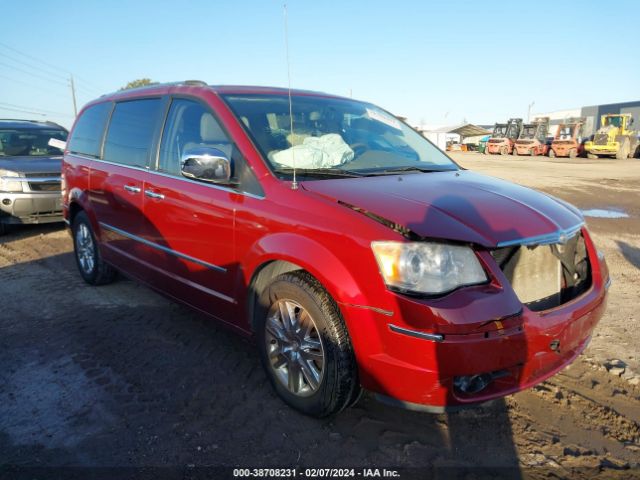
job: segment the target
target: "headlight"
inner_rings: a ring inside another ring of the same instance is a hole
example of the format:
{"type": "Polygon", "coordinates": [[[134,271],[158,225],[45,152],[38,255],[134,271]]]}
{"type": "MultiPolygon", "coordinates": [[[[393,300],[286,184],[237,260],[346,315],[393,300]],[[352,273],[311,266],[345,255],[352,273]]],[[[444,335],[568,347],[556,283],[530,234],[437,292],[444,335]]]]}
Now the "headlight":
{"type": "Polygon", "coordinates": [[[372,248],[378,264],[380,271],[387,286],[397,291],[434,295],[449,292],[461,286],[483,283],[487,281],[487,277],[475,254],[470,247],[431,242],[372,242],[372,248]]]}
{"type": "Polygon", "coordinates": [[[0,191],[7,192],[23,192],[22,182],[13,180],[12,177],[19,177],[18,173],[11,171],[4,170],[0,170],[0,191]]]}

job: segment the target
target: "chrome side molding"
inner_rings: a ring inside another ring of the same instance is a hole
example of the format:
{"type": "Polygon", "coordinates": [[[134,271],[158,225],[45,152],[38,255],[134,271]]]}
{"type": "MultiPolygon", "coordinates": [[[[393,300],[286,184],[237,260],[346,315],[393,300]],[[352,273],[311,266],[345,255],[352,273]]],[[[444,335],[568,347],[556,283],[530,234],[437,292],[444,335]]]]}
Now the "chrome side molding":
{"type": "Polygon", "coordinates": [[[390,330],[396,333],[402,334],[413,337],[438,342],[444,341],[444,335],[422,332],[401,327],[397,326],[393,324],[388,324],[390,330]]]}

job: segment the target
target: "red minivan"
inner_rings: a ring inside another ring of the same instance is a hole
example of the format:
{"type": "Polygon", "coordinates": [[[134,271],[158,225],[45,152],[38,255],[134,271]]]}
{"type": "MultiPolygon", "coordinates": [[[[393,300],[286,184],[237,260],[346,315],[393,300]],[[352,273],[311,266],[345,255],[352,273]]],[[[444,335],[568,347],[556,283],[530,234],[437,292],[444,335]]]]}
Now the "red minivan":
{"type": "Polygon", "coordinates": [[[128,90],[101,97],[83,108],[70,135],[63,162],[63,200],[65,220],[71,229],[79,272],[90,285],[110,283],[119,271],[230,326],[242,334],[255,337],[261,359],[274,390],[291,406],[311,416],[333,415],[357,400],[362,388],[373,392],[378,399],[406,408],[439,412],[504,396],[537,384],[569,364],[585,348],[604,309],[610,278],[604,257],[594,246],[579,210],[561,200],[511,183],[466,171],[400,120],[375,105],[322,93],[261,87],[209,86],[202,82],[190,81],[128,90]]]}

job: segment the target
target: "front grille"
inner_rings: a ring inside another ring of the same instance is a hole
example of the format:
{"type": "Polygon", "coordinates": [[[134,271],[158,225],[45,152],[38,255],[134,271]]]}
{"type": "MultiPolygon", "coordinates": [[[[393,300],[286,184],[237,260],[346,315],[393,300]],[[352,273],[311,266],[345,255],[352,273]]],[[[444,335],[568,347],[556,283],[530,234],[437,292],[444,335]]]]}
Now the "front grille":
{"type": "Polygon", "coordinates": [[[518,140],[516,143],[516,144],[521,145],[529,145],[535,142],[531,140],[518,140]]]}
{"type": "Polygon", "coordinates": [[[600,133],[602,134],[595,134],[594,139],[594,143],[597,145],[606,145],[608,142],[608,134],[604,134],[600,133]]]}
{"type": "Polygon", "coordinates": [[[29,183],[29,187],[31,191],[61,191],[61,182],[47,182],[45,183],[29,183]]]}
{"type": "MultiPolygon", "coordinates": [[[[46,182],[28,182],[29,188],[32,191],[61,191],[61,183],[58,179],[58,181],[46,182]]],[[[45,172],[43,173],[25,173],[23,177],[30,178],[60,178],[60,172],[45,172]]]]}
{"type": "Polygon", "coordinates": [[[557,145],[569,145],[573,143],[572,141],[554,141],[553,143],[557,145]]]}
{"type": "Polygon", "coordinates": [[[501,269],[521,302],[534,311],[541,311],[556,307],[568,302],[584,293],[591,286],[591,271],[585,244],[581,232],[563,244],[528,246],[516,246],[497,249],[491,252],[494,259],[501,269]]]}

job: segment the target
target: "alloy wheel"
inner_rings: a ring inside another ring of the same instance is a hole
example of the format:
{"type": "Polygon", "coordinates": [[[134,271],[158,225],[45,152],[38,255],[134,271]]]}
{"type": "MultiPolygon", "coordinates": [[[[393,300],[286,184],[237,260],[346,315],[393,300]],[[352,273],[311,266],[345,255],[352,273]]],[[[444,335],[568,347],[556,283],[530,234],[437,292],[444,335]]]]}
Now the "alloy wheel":
{"type": "Polygon", "coordinates": [[[299,303],[286,299],[281,299],[274,302],[269,310],[265,324],[265,339],[269,365],[279,382],[295,395],[303,397],[309,396],[315,393],[321,385],[324,376],[325,354],[323,345],[316,325],[310,314],[299,303]]]}
{"type": "Polygon", "coordinates": [[[80,223],[76,231],[76,255],[81,268],[85,274],[90,274],[93,272],[95,265],[95,248],[91,232],[85,223],[80,223]]]}

